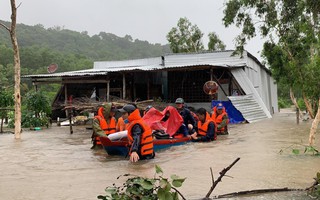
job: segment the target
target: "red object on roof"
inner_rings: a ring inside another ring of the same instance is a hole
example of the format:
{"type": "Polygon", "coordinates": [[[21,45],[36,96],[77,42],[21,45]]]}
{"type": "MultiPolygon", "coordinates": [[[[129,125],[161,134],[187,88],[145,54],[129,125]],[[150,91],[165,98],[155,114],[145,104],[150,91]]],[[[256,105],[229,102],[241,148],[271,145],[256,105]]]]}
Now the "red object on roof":
{"type": "Polygon", "coordinates": [[[58,65],[56,64],[52,64],[48,66],[47,69],[48,73],[52,73],[56,71],[58,69],[58,65]]]}

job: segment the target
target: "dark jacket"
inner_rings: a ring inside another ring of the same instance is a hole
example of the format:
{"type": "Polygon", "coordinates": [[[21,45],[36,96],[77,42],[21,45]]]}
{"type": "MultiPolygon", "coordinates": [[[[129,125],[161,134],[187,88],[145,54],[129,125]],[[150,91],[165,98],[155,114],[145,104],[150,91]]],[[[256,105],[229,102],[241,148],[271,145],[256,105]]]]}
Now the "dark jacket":
{"type": "Polygon", "coordinates": [[[198,141],[205,142],[211,141],[216,139],[215,136],[216,138],[215,133],[215,127],[214,122],[210,122],[208,125],[208,127],[207,132],[205,136],[198,135],[196,140],[192,140],[194,141],[198,141]]]}
{"type": "MultiPolygon", "coordinates": [[[[188,109],[184,107],[181,111],[179,110],[178,110],[184,121],[184,123],[186,126],[187,128],[188,124],[192,124],[195,130],[196,125],[197,127],[196,122],[189,109],[188,109]]],[[[193,130],[192,132],[194,132],[193,130]]]]}

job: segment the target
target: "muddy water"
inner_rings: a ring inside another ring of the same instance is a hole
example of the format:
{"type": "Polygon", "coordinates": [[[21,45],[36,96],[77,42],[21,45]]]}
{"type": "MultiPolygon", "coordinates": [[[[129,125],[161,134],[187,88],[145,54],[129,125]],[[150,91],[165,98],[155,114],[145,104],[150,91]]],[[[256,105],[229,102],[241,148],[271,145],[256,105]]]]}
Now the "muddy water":
{"type": "MultiPolygon", "coordinates": [[[[285,150],[281,156],[278,151],[295,143],[307,143],[309,129],[311,122],[301,122],[299,125],[295,124],[295,114],[287,112],[277,114],[274,118],[250,124],[230,125],[230,135],[218,137],[218,141],[210,143],[192,143],[182,146],[174,147],[169,150],[161,151],[152,161],[141,161],[135,164],[131,164],[125,159],[118,157],[111,157],[101,150],[96,151],[90,150],[91,145],[90,140],[91,132],[82,127],[77,127],[74,134],[70,136],[68,127],[53,127],[49,129],[40,131],[24,131],[21,140],[14,140],[12,134],[0,134],[0,200],[37,200],[41,199],[56,200],[83,200],[96,199],[96,195],[103,194],[105,187],[114,183],[121,184],[126,178],[116,180],[117,176],[127,173],[150,177],[154,176],[154,167],[156,163],[164,170],[164,176],[175,174],[187,178],[180,190],[187,199],[198,199],[205,196],[211,185],[210,166],[216,179],[219,175],[219,172],[233,162],[239,156],[240,160],[228,173],[229,177],[224,177],[213,192],[211,196],[227,193],[246,190],[287,187],[292,188],[304,188],[311,185],[316,172],[320,171],[320,157],[300,155],[296,156],[291,154],[290,150],[285,150]]],[[[258,196],[260,199],[305,199],[304,194],[288,193],[276,194],[258,196]]],[[[320,148],[320,135],[317,135],[316,148],[320,148]]],[[[243,197],[238,199],[257,199],[258,197],[243,197]]]]}

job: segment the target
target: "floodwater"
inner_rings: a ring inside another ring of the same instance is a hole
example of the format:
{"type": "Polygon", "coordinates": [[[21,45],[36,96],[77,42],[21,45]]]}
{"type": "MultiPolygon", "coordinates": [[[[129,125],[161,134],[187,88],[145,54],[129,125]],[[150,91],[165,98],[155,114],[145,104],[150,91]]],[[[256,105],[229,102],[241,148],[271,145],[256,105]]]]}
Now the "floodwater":
{"type": "MultiPolygon", "coordinates": [[[[175,174],[187,178],[179,190],[186,199],[200,199],[206,195],[212,183],[210,167],[216,180],[219,176],[219,172],[231,164],[237,157],[241,158],[227,173],[228,177],[224,177],[214,190],[210,197],[227,193],[258,189],[283,188],[305,188],[311,186],[316,173],[320,171],[320,157],[308,155],[293,155],[290,149],[284,149],[293,144],[307,144],[311,121],[301,122],[298,126],[295,121],[295,114],[291,112],[282,112],[269,119],[250,124],[230,125],[230,135],[224,136],[218,136],[218,140],[210,143],[191,143],[181,146],[174,147],[157,153],[155,159],[131,164],[125,158],[109,156],[102,150],[91,150],[91,131],[81,127],[75,127],[74,135],[69,134],[69,128],[53,126],[49,129],[38,131],[23,131],[21,140],[15,140],[12,134],[0,134],[0,200],[90,200],[97,199],[97,195],[105,194],[104,190],[106,186],[110,186],[115,182],[119,187],[127,178],[116,179],[118,176],[128,173],[148,177],[153,177],[155,173],[155,164],[159,165],[163,169],[165,178],[175,174]],[[278,153],[281,149],[285,150],[282,154],[278,153]]],[[[239,197],[233,199],[308,199],[304,192],[289,192],[285,193],[275,193],[256,196],[239,197]]],[[[320,136],[317,134],[315,148],[320,149],[320,136]]]]}

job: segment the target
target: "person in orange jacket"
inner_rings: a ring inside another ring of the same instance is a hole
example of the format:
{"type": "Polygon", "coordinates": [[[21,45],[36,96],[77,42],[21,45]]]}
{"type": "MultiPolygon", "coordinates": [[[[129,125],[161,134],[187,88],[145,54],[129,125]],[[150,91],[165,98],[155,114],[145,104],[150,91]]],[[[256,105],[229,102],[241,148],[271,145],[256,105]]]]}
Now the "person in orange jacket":
{"type": "Polygon", "coordinates": [[[96,116],[94,117],[93,122],[93,138],[92,136],[93,142],[93,148],[97,145],[101,145],[100,137],[104,137],[108,135],[116,132],[116,120],[114,116],[117,109],[113,107],[111,103],[105,103],[99,108],[96,116]]]}
{"type": "Polygon", "coordinates": [[[213,109],[213,112],[211,117],[212,119],[215,123],[216,127],[216,131],[217,135],[224,135],[228,134],[228,128],[227,126],[229,122],[229,119],[227,114],[225,108],[222,103],[218,103],[213,109]]]}
{"type": "Polygon", "coordinates": [[[196,114],[198,118],[197,131],[191,135],[190,136],[193,141],[198,141],[207,142],[211,141],[216,140],[215,127],[215,125],[208,112],[203,108],[199,108],[196,112],[196,114]]]}
{"type": "Polygon", "coordinates": [[[129,105],[125,105],[122,109],[119,109],[120,112],[129,114],[128,115],[128,119],[129,123],[128,128],[128,137],[130,149],[129,148],[130,161],[133,162],[137,162],[138,160],[149,159],[154,158],[153,141],[152,132],[151,128],[147,125],[141,117],[139,111],[134,105],[128,104],[129,105]]]}
{"type": "Polygon", "coordinates": [[[121,117],[119,117],[117,122],[116,129],[117,132],[127,130],[129,124],[128,119],[128,113],[123,113],[121,117]]]}

